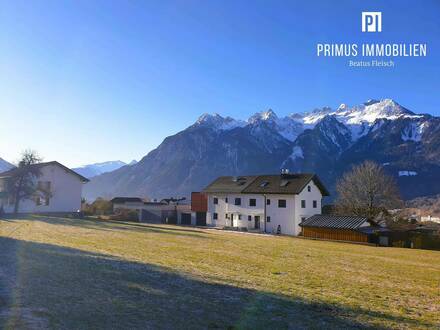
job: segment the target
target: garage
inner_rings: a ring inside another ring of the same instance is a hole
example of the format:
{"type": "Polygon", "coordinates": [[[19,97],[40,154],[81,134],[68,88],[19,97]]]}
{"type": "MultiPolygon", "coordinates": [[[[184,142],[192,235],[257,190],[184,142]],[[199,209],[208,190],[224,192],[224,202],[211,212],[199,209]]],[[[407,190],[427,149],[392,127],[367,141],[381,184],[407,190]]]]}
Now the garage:
{"type": "Polygon", "coordinates": [[[196,212],[196,225],[199,226],[206,226],[206,212],[196,212]]]}
{"type": "Polygon", "coordinates": [[[181,224],[184,225],[191,225],[191,214],[189,213],[182,213],[181,216],[181,224]]]}

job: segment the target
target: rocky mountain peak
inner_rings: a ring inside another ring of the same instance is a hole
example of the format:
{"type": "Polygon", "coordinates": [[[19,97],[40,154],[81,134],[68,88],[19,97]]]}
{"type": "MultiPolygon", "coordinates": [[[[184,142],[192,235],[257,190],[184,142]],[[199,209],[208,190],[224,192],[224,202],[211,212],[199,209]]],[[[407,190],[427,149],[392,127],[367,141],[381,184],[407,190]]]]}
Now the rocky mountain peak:
{"type": "Polygon", "coordinates": [[[251,124],[261,121],[276,121],[278,118],[276,114],[272,109],[268,109],[268,110],[256,113],[248,119],[248,123],[252,123],[251,124]]]}
{"type": "Polygon", "coordinates": [[[343,103],[337,108],[337,110],[335,111],[340,112],[348,110],[348,108],[349,108],[347,104],[343,103]]]}
{"type": "Polygon", "coordinates": [[[213,114],[205,113],[198,118],[196,122],[193,126],[205,126],[216,129],[226,130],[231,129],[237,127],[243,126],[246,124],[244,121],[236,120],[228,116],[224,117],[216,113],[213,114]]]}

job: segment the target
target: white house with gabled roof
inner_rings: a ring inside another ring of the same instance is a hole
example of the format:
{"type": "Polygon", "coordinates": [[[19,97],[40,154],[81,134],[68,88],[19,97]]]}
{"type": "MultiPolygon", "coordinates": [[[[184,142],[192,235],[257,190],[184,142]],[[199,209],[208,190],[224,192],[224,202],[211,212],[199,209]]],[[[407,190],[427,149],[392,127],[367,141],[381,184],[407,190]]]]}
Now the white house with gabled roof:
{"type": "Polygon", "coordinates": [[[290,174],[286,171],[279,175],[240,176],[236,177],[228,176],[219,177],[203,190],[207,197],[207,226],[245,228],[250,231],[299,235],[301,231],[300,223],[307,218],[317,214],[321,214],[322,200],[324,196],[329,196],[328,192],[317,176],[313,174],[290,174]]]}
{"type": "MultiPolygon", "coordinates": [[[[43,193],[36,193],[31,198],[20,201],[18,213],[72,213],[81,210],[82,186],[90,180],[79,174],[56,161],[28,165],[38,167],[41,175],[35,178],[35,184],[43,193]]],[[[12,177],[17,169],[15,168],[0,174],[0,206],[6,214],[14,212],[14,196],[8,193],[7,188],[7,180],[12,177]]]]}

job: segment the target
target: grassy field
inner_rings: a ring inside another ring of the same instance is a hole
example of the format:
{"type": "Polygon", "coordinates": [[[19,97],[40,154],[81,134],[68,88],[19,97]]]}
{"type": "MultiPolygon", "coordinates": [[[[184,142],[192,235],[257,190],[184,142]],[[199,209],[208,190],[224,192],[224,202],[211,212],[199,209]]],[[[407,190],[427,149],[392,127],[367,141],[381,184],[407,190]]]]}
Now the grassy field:
{"type": "Polygon", "coordinates": [[[405,328],[440,328],[440,252],[432,251],[373,247],[284,237],[244,234],[166,225],[157,225],[57,218],[31,217],[17,220],[0,220],[0,328],[99,328],[192,328],[262,328],[336,328],[405,328]]]}

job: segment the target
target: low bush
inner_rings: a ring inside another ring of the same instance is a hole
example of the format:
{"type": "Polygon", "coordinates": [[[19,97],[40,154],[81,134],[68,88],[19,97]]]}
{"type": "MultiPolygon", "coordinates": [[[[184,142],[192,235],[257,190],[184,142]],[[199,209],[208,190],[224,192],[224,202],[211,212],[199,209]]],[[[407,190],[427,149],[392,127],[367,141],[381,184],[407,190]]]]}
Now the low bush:
{"type": "Polygon", "coordinates": [[[97,198],[94,202],[90,204],[88,203],[84,203],[83,202],[82,209],[83,214],[88,216],[93,215],[108,215],[113,213],[113,206],[111,202],[102,198],[97,198]]]}
{"type": "Polygon", "coordinates": [[[116,209],[114,214],[110,216],[109,217],[110,220],[131,221],[139,221],[139,214],[136,210],[130,209],[126,209],[120,208],[122,209],[116,209]]]}

